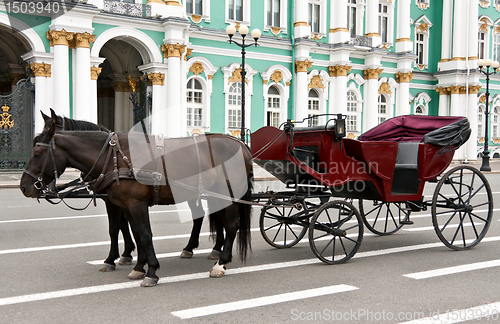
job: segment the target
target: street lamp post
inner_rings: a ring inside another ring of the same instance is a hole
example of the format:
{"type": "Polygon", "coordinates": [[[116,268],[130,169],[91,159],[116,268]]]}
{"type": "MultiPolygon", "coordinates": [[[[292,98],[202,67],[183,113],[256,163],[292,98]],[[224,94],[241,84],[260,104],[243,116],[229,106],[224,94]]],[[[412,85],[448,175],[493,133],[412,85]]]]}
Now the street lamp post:
{"type": "Polygon", "coordinates": [[[486,75],[486,90],[485,95],[486,99],[485,118],[485,127],[484,148],[482,156],[482,164],[480,170],[483,171],[492,171],[489,163],[489,158],[488,140],[489,112],[489,87],[490,75],[496,74],[500,65],[498,61],[493,61],[490,59],[482,60],[482,59],[477,62],[480,72],[486,75]],[[491,66],[492,70],[489,70],[491,66]],[[485,68],[483,71],[483,66],[485,68]]]}
{"type": "Polygon", "coordinates": [[[258,29],[252,29],[251,35],[254,40],[254,44],[245,44],[245,37],[248,33],[249,30],[248,27],[243,25],[239,27],[239,34],[241,35],[242,39],[241,43],[233,40],[232,38],[236,32],[235,26],[230,25],[226,27],[226,32],[229,37],[229,43],[234,43],[241,48],[242,61],[241,66],[241,123],[241,139],[245,144],[245,83],[246,75],[245,64],[245,60],[246,48],[254,45],[258,46],[257,42],[261,35],[261,31],[258,29]]]}

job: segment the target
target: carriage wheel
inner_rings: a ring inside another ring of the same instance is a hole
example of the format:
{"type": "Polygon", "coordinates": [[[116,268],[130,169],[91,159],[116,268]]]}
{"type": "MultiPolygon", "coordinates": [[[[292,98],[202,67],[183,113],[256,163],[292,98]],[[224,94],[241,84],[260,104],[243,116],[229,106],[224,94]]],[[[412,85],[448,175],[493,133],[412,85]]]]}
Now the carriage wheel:
{"type": "Polygon", "coordinates": [[[364,201],[360,198],[359,203],[359,211],[366,227],[372,232],[378,235],[389,235],[396,232],[405,224],[401,223],[410,219],[409,218],[411,211],[406,209],[404,203],[399,202],[389,203],[378,201],[373,201],[373,205],[369,204],[369,201],[364,201]],[[366,206],[366,214],[365,212],[365,208],[366,206]]]}
{"type": "Polygon", "coordinates": [[[493,198],[490,186],[487,180],[483,174],[475,168],[468,166],[459,166],[452,169],[445,174],[438,183],[433,196],[432,205],[432,220],[434,228],[440,240],[448,247],[455,250],[463,250],[471,248],[478,244],[486,234],[491,222],[493,213],[493,198]]]}
{"type": "Polygon", "coordinates": [[[276,248],[288,248],[297,244],[305,235],[307,230],[307,226],[301,225],[298,221],[299,217],[306,215],[310,212],[303,208],[300,210],[291,207],[273,206],[272,205],[262,208],[259,222],[260,232],[267,243],[276,248]]]}
{"type": "Polygon", "coordinates": [[[360,214],[353,205],[345,201],[333,201],[322,205],[316,212],[311,220],[309,228],[309,240],[310,246],[314,254],[322,261],[328,264],[339,264],[347,261],[352,258],[359,248],[362,240],[363,232],[363,226],[360,214]]]}

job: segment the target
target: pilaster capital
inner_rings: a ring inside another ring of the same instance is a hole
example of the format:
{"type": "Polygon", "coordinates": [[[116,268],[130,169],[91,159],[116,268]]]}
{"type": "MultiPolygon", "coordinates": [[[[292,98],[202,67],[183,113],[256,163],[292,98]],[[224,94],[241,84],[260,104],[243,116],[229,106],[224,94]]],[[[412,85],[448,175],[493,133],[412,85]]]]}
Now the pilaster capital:
{"type": "Polygon", "coordinates": [[[163,73],[157,72],[159,73],[149,73],[148,75],[148,79],[151,81],[152,85],[159,85],[163,86],[164,84],[165,74],[163,73]]]}
{"type": "Polygon", "coordinates": [[[466,94],[467,92],[467,87],[465,86],[461,86],[463,85],[459,86],[459,94],[466,94]]]}
{"type": "Polygon", "coordinates": [[[32,70],[35,77],[51,77],[51,65],[46,63],[42,63],[31,63],[30,65],[30,69],[32,70]]]}
{"type": "Polygon", "coordinates": [[[307,68],[311,68],[312,66],[312,62],[307,59],[303,61],[295,61],[295,68],[296,72],[307,72],[307,68]]]}
{"type": "Polygon", "coordinates": [[[440,95],[448,95],[450,94],[448,88],[446,87],[437,87],[436,90],[437,93],[438,91],[440,95]]]}
{"type": "Polygon", "coordinates": [[[96,35],[93,35],[87,32],[83,32],[85,33],[75,33],[74,38],[75,44],[75,48],[81,47],[86,48],[90,48],[90,43],[94,43],[95,41],[96,35]]]}
{"type": "Polygon", "coordinates": [[[330,76],[334,77],[343,76],[347,76],[347,72],[351,72],[352,66],[350,66],[346,64],[347,65],[338,65],[330,66],[328,67],[330,75],[330,76]]]}
{"type": "Polygon", "coordinates": [[[461,86],[459,85],[454,85],[456,86],[451,86],[447,87],[447,89],[451,95],[455,94],[459,94],[460,92],[460,90],[461,86]]]}
{"type": "Polygon", "coordinates": [[[94,66],[93,66],[89,69],[91,69],[91,80],[97,80],[102,70],[102,68],[94,66]]]}
{"type": "Polygon", "coordinates": [[[469,94],[477,94],[480,90],[481,89],[481,85],[469,85],[469,94]]]}
{"type": "Polygon", "coordinates": [[[364,79],[378,79],[379,75],[382,74],[383,70],[384,69],[376,68],[372,69],[368,68],[369,69],[364,70],[364,79]]]}
{"type": "Polygon", "coordinates": [[[408,83],[412,80],[414,76],[413,72],[409,71],[411,72],[402,73],[404,72],[398,72],[395,74],[395,78],[397,83],[408,83]]]}
{"type": "Polygon", "coordinates": [[[58,45],[62,45],[69,46],[69,42],[73,40],[74,34],[75,33],[69,32],[68,32],[64,29],[60,30],[62,31],[50,30],[46,33],[47,38],[50,42],[50,46],[58,45]]]}
{"type": "Polygon", "coordinates": [[[184,52],[186,48],[186,45],[181,45],[178,43],[176,44],[165,44],[161,46],[162,51],[164,54],[164,58],[175,57],[179,57],[179,59],[184,52]]]}

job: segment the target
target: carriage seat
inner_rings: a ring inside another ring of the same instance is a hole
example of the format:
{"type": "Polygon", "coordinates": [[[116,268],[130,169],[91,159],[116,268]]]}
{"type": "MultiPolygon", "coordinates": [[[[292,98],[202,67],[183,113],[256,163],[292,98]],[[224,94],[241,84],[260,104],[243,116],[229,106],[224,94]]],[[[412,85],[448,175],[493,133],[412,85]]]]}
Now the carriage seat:
{"type": "Polygon", "coordinates": [[[398,142],[398,145],[396,161],[396,168],[405,169],[417,169],[418,163],[418,154],[419,142],[398,142]]]}
{"type": "Polygon", "coordinates": [[[419,192],[420,182],[418,174],[418,156],[419,142],[398,142],[398,147],[395,167],[392,186],[391,190],[392,194],[415,194],[419,192]]]}

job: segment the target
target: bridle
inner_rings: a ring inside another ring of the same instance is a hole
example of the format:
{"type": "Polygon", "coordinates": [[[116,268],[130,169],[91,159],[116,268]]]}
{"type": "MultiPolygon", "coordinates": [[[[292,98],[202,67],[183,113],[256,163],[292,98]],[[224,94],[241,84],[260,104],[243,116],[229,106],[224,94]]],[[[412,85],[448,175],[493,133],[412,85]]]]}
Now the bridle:
{"type": "Polygon", "coordinates": [[[53,151],[55,148],[55,144],[54,139],[51,139],[49,143],[43,143],[39,142],[34,145],[36,146],[42,146],[47,147],[47,153],[44,160],[41,171],[39,176],[37,176],[30,171],[26,168],[22,171],[30,176],[35,179],[34,185],[35,189],[42,192],[47,190],[48,186],[44,183],[43,179],[43,175],[48,161],[49,156],[50,156],[54,172],[54,187],[56,184],[56,179],[59,177],[54,156],[53,151]]]}

